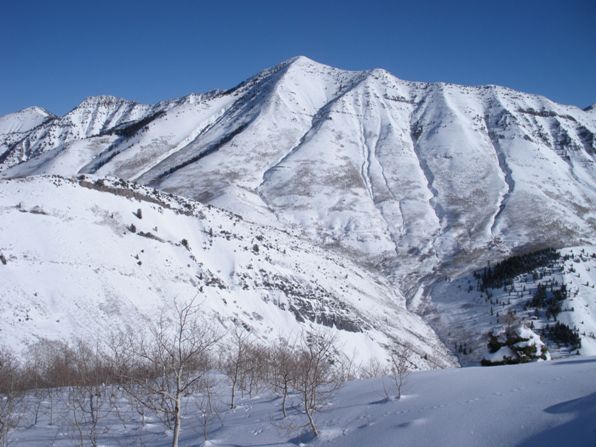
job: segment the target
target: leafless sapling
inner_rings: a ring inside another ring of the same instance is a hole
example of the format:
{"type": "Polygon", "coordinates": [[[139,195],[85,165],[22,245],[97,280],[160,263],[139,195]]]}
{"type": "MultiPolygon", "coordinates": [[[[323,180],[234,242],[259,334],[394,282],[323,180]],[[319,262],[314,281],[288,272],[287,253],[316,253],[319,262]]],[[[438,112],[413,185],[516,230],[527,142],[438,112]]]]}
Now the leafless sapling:
{"type": "Polygon", "coordinates": [[[293,386],[299,397],[301,405],[308,421],[307,425],[311,430],[314,436],[318,436],[319,432],[314,419],[314,415],[341,384],[334,370],[334,357],[336,353],[334,336],[321,333],[303,335],[296,357],[296,368],[293,386]]]}
{"type": "Polygon", "coordinates": [[[281,340],[271,348],[270,362],[271,366],[270,383],[275,392],[281,395],[282,399],[281,405],[281,409],[283,417],[287,417],[287,401],[290,390],[295,378],[297,366],[297,351],[295,347],[284,340],[281,340]]]}
{"type": "Polygon", "coordinates": [[[0,441],[1,445],[6,446],[8,442],[8,433],[17,426],[23,411],[25,403],[23,390],[20,382],[21,374],[21,367],[15,355],[7,347],[0,347],[0,441]]]}
{"type": "Polygon", "coordinates": [[[408,345],[400,344],[395,347],[390,353],[389,360],[390,363],[389,368],[390,373],[395,386],[396,393],[395,398],[400,400],[403,388],[411,371],[412,365],[411,360],[412,350],[408,345]]]}

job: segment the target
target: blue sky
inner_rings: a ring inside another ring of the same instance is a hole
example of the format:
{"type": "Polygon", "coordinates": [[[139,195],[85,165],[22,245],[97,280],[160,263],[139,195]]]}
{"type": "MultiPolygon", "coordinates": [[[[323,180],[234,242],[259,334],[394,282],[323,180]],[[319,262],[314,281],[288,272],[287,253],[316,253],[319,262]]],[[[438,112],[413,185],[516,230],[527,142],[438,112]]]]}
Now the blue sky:
{"type": "Polygon", "coordinates": [[[89,95],[110,94],[149,103],[190,93],[230,87],[262,69],[300,53],[326,64],[348,69],[385,68],[402,79],[424,81],[442,81],[466,84],[496,84],[546,96],[556,101],[584,107],[596,101],[596,0],[402,1],[363,0],[359,1],[209,0],[136,0],[104,1],[20,0],[3,2],[0,8],[0,41],[3,62],[0,71],[0,115],[32,105],[40,105],[57,114],[64,114],[89,95]]]}

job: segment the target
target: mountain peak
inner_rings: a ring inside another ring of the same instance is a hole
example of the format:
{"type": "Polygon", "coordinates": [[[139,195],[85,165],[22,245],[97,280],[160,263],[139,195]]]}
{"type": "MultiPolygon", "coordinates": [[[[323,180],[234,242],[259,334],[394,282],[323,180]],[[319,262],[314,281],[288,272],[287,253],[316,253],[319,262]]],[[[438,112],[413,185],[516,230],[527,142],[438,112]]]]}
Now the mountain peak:
{"type": "Polygon", "coordinates": [[[316,64],[317,62],[306,56],[302,55],[297,55],[287,60],[286,63],[291,64],[311,64],[315,63],[316,64]]]}
{"type": "Polygon", "coordinates": [[[30,130],[41,124],[54,116],[54,115],[41,107],[37,106],[31,106],[10,114],[0,116],[0,134],[6,134],[18,132],[25,132],[30,130]]]}
{"type": "Polygon", "coordinates": [[[110,95],[99,95],[95,96],[89,96],[84,99],[77,107],[90,106],[119,104],[123,103],[136,104],[136,102],[131,100],[126,99],[110,95]]]}
{"type": "Polygon", "coordinates": [[[336,70],[340,70],[340,69],[318,62],[306,56],[302,55],[298,55],[283,62],[282,65],[303,68],[322,68],[336,70]]]}
{"type": "Polygon", "coordinates": [[[18,116],[22,117],[29,116],[35,116],[46,117],[54,115],[42,107],[38,106],[30,106],[8,114],[0,116],[0,118],[11,116],[18,116]]]}
{"type": "Polygon", "coordinates": [[[25,113],[36,114],[42,116],[49,116],[54,115],[42,107],[38,106],[32,106],[23,109],[18,112],[21,113],[25,113]]]}

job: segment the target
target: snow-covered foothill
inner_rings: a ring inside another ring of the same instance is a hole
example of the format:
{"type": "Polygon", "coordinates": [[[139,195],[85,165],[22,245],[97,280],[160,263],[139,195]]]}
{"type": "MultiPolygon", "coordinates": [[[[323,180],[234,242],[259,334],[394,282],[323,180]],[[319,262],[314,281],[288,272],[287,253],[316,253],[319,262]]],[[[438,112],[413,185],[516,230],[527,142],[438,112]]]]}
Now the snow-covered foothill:
{"type": "Polygon", "coordinates": [[[509,278],[497,287],[482,287],[483,269],[436,281],[428,292],[431,304],[424,309],[428,320],[448,346],[458,354],[460,362],[465,365],[476,364],[488,355],[487,347],[490,332],[503,332],[507,320],[525,331],[532,330],[547,346],[553,358],[563,357],[579,353],[590,356],[596,353],[596,245],[581,245],[552,251],[552,259],[509,278]],[[548,330],[558,323],[564,325],[577,334],[581,346],[573,346],[550,338],[548,330]],[[558,303],[556,315],[548,311],[548,303],[554,301],[557,291],[562,299],[558,303]],[[536,298],[541,287],[547,303],[537,305],[536,298]]]}
{"type": "Polygon", "coordinates": [[[387,349],[397,342],[411,345],[415,351],[413,362],[421,368],[454,366],[455,360],[423,319],[405,309],[405,299],[381,276],[285,232],[247,222],[236,215],[205,205],[121,180],[82,176],[73,180],[49,176],[2,181],[0,187],[0,341],[21,349],[40,338],[102,340],[120,326],[141,327],[147,319],[155,319],[165,307],[171,309],[174,301],[187,302],[195,296],[205,316],[228,329],[234,324],[246,327],[258,342],[265,344],[300,336],[303,331],[326,330],[336,333],[338,348],[358,365],[375,358],[384,361],[387,349]]]}

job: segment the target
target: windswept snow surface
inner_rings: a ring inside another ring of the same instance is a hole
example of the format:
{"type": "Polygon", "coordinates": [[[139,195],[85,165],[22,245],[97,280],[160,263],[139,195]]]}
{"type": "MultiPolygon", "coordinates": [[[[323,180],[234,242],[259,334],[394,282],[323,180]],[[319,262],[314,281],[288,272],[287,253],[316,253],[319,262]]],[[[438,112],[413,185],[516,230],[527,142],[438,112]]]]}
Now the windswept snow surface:
{"type": "Polygon", "coordinates": [[[336,333],[339,348],[347,357],[365,363],[374,358],[384,360],[387,347],[398,341],[412,346],[416,352],[413,362],[421,368],[454,366],[455,360],[423,319],[405,309],[405,299],[381,277],[341,257],[327,253],[304,240],[274,229],[249,223],[228,212],[119,180],[83,176],[75,181],[53,176],[0,181],[0,342],[22,349],[39,338],[102,340],[112,331],[124,325],[134,328],[143,325],[143,321],[156,318],[164,307],[171,309],[174,301],[186,302],[196,295],[205,317],[227,328],[234,322],[250,330],[257,342],[268,344],[282,337],[289,339],[318,328],[336,333]]]}
{"type": "MultiPolygon", "coordinates": [[[[280,399],[266,392],[252,399],[242,399],[235,410],[224,409],[230,392],[222,380],[216,397],[222,400],[221,413],[209,425],[208,442],[203,442],[199,416],[191,397],[186,401],[187,415],[183,421],[181,446],[216,446],[229,447],[286,446],[397,447],[401,446],[486,447],[593,447],[596,443],[596,357],[577,358],[566,360],[502,367],[452,369],[412,373],[409,377],[401,400],[385,400],[381,379],[350,381],[331,397],[327,405],[315,416],[321,435],[315,439],[299,427],[306,422],[298,407],[291,407],[288,419],[282,420],[279,407],[280,399]]],[[[172,436],[148,414],[146,427],[140,427],[139,415],[120,401],[119,411],[109,414],[100,422],[99,441],[101,445],[144,445],[149,447],[168,446],[172,436]]],[[[64,411],[63,407],[54,408],[54,425],[47,425],[47,403],[41,407],[39,423],[10,433],[11,445],[34,447],[51,444],[57,447],[76,443],[77,435],[67,419],[60,416],[64,411]]],[[[296,404],[296,396],[291,396],[290,401],[296,404]]]]}

